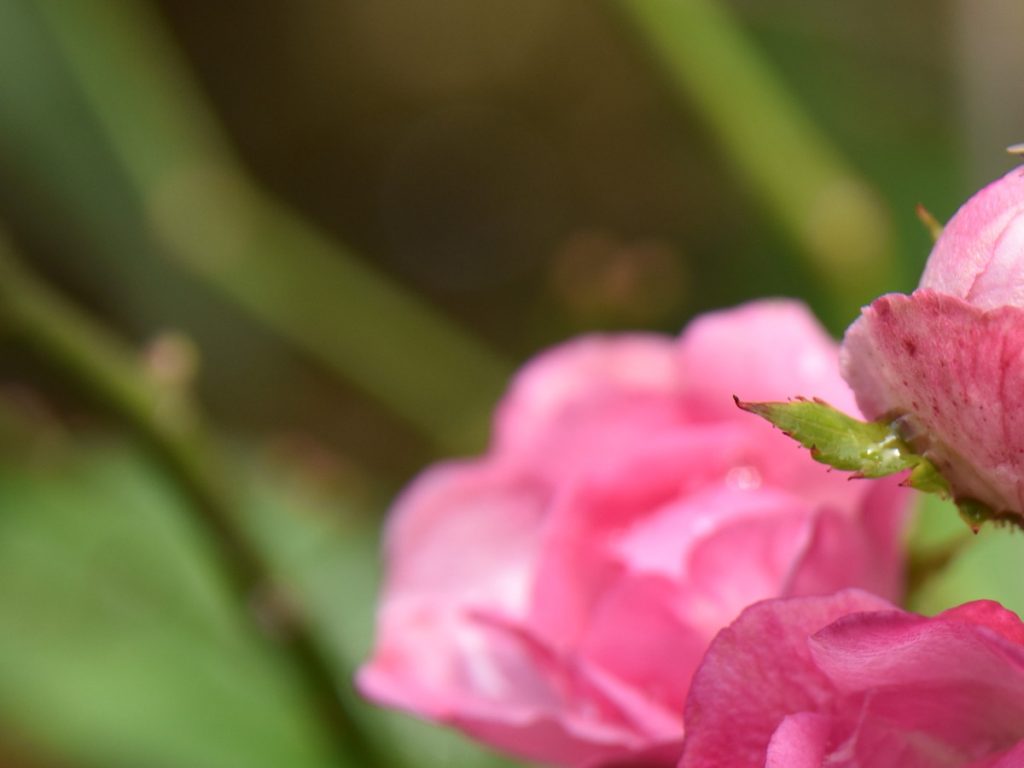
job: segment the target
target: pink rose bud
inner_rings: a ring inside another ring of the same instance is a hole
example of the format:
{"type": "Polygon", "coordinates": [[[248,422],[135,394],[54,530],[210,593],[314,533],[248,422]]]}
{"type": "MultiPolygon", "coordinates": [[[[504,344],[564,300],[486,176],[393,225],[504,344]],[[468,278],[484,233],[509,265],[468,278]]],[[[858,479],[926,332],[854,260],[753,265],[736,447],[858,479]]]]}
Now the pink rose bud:
{"type": "Polygon", "coordinates": [[[838,375],[837,347],[801,304],[767,300],[696,319],[679,340],[651,334],[584,337],[542,354],[518,375],[497,414],[493,444],[484,458],[443,464],[427,471],[406,490],[393,508],[386,533],[387,572],[373,657],[358,673],[358,686],[370,699],[452,725],[489,744],[528,759],[561,766],[676,765],[683,735],[682,709],[691,678],[710,640],[747,605],[765,597],[823,593],[855,584],[895,600],[903,588],[901,535],[908,496],[893,482],[852,482],[828,471],[769,425],[737,410],[731,396],[769,400],[810,391],[845,409],[855,409],[852,394],[838,375]]]}
{"type": "Polygon", "coordinates": [[[714,640],[693,680],[685,711],[687,733],[679,768],[856,768],[1018,768],[1024,764],[1024,625],[1016,615],[990,600],[967,603],[930,619],[908,613],[860,590],[847,590],[828,597],[804,597],[765,601],[749,608],[714,640]]]}
{"type": "Polygon", "coordinates": [[[951,219],[932,252],[918,290],[909,296],[894,294],[878,298],[847,331],[843,346],[843,372],[867,418],[901,418],[902,429],[916,450],[930,459],[945,477],[956,499],[979,501],[998,514],[1018,516],[1024,513],[1024,188],[1024,170],[1018,168],[974,195],[951,219]]]}

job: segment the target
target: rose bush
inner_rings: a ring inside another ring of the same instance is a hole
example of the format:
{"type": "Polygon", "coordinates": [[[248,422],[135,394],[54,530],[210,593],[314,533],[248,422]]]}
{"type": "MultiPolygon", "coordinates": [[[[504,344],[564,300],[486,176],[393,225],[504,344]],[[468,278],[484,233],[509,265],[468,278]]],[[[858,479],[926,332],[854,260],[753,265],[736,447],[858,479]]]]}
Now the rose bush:
{"type": "Polygon", "coordinates": [[[376,701],[459,727],[479,739],[526,758],[565,766],[676,764],[683,734],[682,712],[691,677],[712,637],[747,605],[765,597],[823,593],[855,584],[895,600],[902,589],[901,533],[907,496],[894,482],[853,482],[827,471],[770,426],[736,409],[731,396],[775,400],[799,391],[812,393],[854,411],[852,395],[838,374],[837,347],[800,304],[767,300],[698,318],[678,340],[656,335],[630,334],[581,338],[540,355],[519,374],[498,411],[491,450],[481,459],[442,464],[421,475],[394,505],[386,531],[387,571],[373,656],[357,675],[361,692],[376,701]]]}
{"type": "Polygon", "coordinates": [[[876,597],[856,589],[830,596],[770,600],[749,608],[715,639],[694,679],[686,708],[687,735],[679,768],[859,768],[1018,768],[1024,764],[1024,625],[1015,614],[988,600],[968,603],[929,619],[902,611],[876,597]]]}
{"type": "Polygon", "coordinates": [[[918,289],[911,296],[891,294],[874,301],[847,332],[843,346],[843,370],[866,417],[902,418],[904,431],[916,449],[932,461],[945,476],[956,498],[979,500],[997,513],[1024,514],[1024,355],[1024,170],[1016,169],[973,196],[950,221],[934,247],[918,289]]]}

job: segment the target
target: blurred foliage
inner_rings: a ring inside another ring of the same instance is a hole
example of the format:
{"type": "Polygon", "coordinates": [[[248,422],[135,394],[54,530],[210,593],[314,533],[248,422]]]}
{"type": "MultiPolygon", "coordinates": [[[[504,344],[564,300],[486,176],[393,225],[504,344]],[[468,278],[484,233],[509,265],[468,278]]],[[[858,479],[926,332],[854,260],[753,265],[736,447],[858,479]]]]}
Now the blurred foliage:
{"type": "MultiPolygon", "coordinates": [[[[161,474],[129,447],[93,438],[73,444],[64,436],[33,425],[32,433],[51,435],[45,441],[5,447],[0,469],[0,706],[5,726],[47,743],[82,765],[129,766],[331,766],[307,720],[308,711],[284,670],[253,639],[221,585],[207,547],[182,512],[180,497],[161,474]]],[[[369,650],[373,597],[377,587],[376,530],[325,482],[325,474],[280,457],[297,454],[270,449],[250,459],[246,497],[247,525],[262,543],[285,583],[297,589],[324,621],[320,629],[337,649],[339,669],[350,667],[369,650]]],[[[437,764],[496,766],[499,762],[441,731],[368,711],[363,712],[381,728],[392,730],[401,753],[437,764]]]]}
{"type": "Polygon", "coordinates": [[[971,534],[952,503],[929,495],[922,502],[915,528],[911,537],[912,550],[920,555],[939,552],[950,555],[949,560],[909,597],[908,605],[911,609],[927,614],[934,614],[970,600],[988,599],[997,601],[1024,617],[1024,584],[1019,576],[1021,550],[1024,545],[1020,531],[1014,526],[983,525],[977,534],[971,534]]]}
{"type": "MultiPolygon", "coordinates": [[[[389,496],[416,468],[443,452],[477,450],[509,364],[577,332],[642,327],[674,333],[697,312],[771,294],[801,296],[839,334],[883,271],[890,276],[878,290],[912,289],[931,243],[912,210],[920,202],[944,221],[994,161],[976,149],[1014,123],[1009,109],[973,110],[1014,101],[977,73],[1015,71],[1020,45],[979,45],[1000,30],[1000,0],[978,6],[873,0],[857,3],[636,0],[436,0],[274,0],[245,7],[194,0],[0,0],[0,219],[36,271],[140,349],[169,329],[183,332],[198,349],[198,394],[246,467],[244,523],[282,579],[303,595],[343,677],[366,654],[377,574],[376,533],[389,496]],[[834,176],[855,180],[853,196],[827,193],[834,176]],[[881,229],[857,226],[867,198],[881,229]],[[821,205],[829,212],[805,227],[799,213],[821,205]]],[[[177,489],[133,446],[113,437],[74,383],[0,338],[0,764],[138,766],[325,766],[327,751],[284,664],[249,635],[219,578],[210,545],[191,524],[177,489]]],[[[928,613],[974,597],[993,597],[1024,611],[1013,568],[1019,537],[986,528],[911,596],[911,605],[928,613]]],[[[446,733],[354,704],[413,765],[499,765],[501,761],[446,733]]],[[[953,510],[928,501],[911,542],[919,556],[944,551],[964,528],[953,510]]]]}

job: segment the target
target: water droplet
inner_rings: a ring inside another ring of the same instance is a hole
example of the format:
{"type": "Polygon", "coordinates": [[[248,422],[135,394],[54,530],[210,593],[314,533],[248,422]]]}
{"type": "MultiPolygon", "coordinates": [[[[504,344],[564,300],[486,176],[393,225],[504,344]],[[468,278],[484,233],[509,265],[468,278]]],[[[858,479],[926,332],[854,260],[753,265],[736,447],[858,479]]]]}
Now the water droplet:
{"type": "Polygon", "coordinates": [[[761,487],[762,482],[762,478],[759,470],[751,466],[740,466],[730,469],[726,476],[726,483],[730,486],[739,490],[755,490],[761,487]]]}

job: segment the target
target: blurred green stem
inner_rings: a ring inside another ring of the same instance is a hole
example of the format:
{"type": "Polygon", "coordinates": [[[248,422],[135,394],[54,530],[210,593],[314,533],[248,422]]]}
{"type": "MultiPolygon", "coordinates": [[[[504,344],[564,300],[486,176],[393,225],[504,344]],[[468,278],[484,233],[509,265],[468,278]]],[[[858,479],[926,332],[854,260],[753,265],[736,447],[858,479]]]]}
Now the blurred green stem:
{"type": "Polygon", "coordinates": [[[371,269],[355,253],[327,236],[261,189],[245,170],[150,1],[139,0],[35,0],[38,8],[67,62],[72,75],[92,109],[142,201],[151,227],[176,263],[222,293],[285,338],[369,394],[448,451],[477,449],[486,417],[511,372],[507,362],[419,299],[371,269]]]}
{"type": "Polygon", "coordinates": [[[19,262],[8,243],[0,239],[0,329],[9,332],[137,432],[155,452],[184,493],[199,522],[213,542],[231,588],[262,632],[279,641],[280,648],[286,653],[342,757],[359,766],[384,765],[343,700],[330,657],[300,611],[275,584],[273,571],[240,525],[227,471],[184,388],[167,384],[151,376],[129,349],[29,273],[19,262]]]}
{"type": "Polygon", "coordinates": [[[879,294],[888,284],[893,245],[888,216],[876,194],[848,165],[745,36],[726,4],[720,0],[614,0],[615,7],[630,21],[657,59],[675,92],[705,120],[714,137],[736,171],[802,251],[839,306],[837,319],[845,324],[857,307],[879,294]]]}
{"type": "Polygon", "coordinates": [[[926,550],[912,550],[909,555],[906,568],[906,583],[905,594],[911,596],[917,594],[931,579],[939,574],[963,552],[967,546],[971,544],[976,534],[965,531],[950,540],[926,550]]]}

